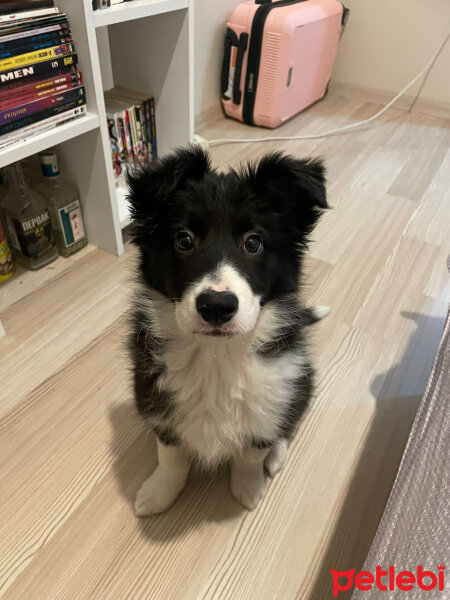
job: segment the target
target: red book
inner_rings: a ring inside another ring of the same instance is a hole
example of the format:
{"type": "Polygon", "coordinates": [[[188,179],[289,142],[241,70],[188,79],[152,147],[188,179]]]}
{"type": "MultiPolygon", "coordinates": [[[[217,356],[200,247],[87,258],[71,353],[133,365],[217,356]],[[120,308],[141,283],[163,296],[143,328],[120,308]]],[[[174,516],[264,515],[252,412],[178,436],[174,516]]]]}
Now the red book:
{"type": "Polygon", "coordinates": [[[43,111],[57,105],[65,104],[73,100],[81,100],[85,103],[84,96],[84,86],[80,86],[61,93],[54,94],[40,99],[4,110],[0,110],[0,132],[3,132],[4,126],[15,120],[21,120],[36,113],[43,111]]]}
{"type": "Polygon", "coordinates": [[[37,81],[33,83],[0,92],[0,109],[16,106],[38,99],[47,95],[52,94],[82,85],[82,72],[73,72],[64,74],[44,80],[37,81]]]}

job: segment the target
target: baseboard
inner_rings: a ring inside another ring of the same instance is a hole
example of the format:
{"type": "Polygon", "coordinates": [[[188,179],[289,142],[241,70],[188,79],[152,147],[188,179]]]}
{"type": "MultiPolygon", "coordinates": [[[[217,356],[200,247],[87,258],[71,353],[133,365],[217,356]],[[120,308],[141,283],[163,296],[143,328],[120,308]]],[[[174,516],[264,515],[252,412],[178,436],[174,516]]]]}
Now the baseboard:
{"type": "Polygon", "coordinates": [[[200,111],[195,117],[195,131],[198,131],[206,127],[211,126],[215,122],[223,118],[223,113],[221,105],[219,99],[217,103],[200,111]]]}
{"type": "MultiPolygon", "coordinates": [[[[330,83],[330,92],[344,97],[360,99],[364,101],[382,105],[387,104],[395,95],[395,93],[387,90],[383,90],[337,81],[332,79],[330,83]]],[[[423,98],[419,98],[414,107],[412,112],[430,115],[442,118],[450,118],[450,103],[436,101],[423,98]]],[[[406,94],[398,99],[394,105],[395,108],[402,110],[409,110],[415,96],[406,94]]]]}

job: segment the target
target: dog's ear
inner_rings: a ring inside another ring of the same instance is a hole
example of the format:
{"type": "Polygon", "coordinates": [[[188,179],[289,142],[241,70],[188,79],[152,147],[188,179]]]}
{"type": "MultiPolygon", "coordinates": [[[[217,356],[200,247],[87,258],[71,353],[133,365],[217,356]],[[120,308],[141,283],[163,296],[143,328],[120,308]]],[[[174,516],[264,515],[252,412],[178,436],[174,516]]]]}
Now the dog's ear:
{"type": "Polygon", "coordinates": [[[167,210],[176,192],[184,189],[189,181],[200,180],[210,169],[210,157],[198,146],[190,146],[184,149],[179,149],[160,160],[135,169],[127,176],[128,198],[131,216],[137,227],[136,231],[140,231],[145,224],[148,233],[150,233],[155,224],[155,220],[161,211],[167,210]]]}
{"type": "Polygon", "coordinates": [[[278,213],[282,212],[293,226],[303,235],[307,236],[313,229],[324,210],[328,208],[326,197],[326,186],[325,167],[320,159],[297,159],[278,152],[269,154],[263,157],[255,169],[250,169],[254,186],[259,197],[263,197],[270,209],[278,213]]]}

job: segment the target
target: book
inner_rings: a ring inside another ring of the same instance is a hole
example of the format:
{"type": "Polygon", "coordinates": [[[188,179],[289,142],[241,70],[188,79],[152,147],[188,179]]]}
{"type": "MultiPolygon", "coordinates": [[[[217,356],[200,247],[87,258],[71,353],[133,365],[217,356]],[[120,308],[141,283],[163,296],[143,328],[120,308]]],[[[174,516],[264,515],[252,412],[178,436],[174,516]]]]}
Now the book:
{"type": "Polygon", "coordinates": [[[141,116],[141,130],[145,130],[146,144],[146,157],[151,157],[155,160],[157,156],[156,153],[156,129],[154,105],[154,99],[144,93],[117,86],[105,92],[105,97],[113,98],[118,100],[127,102],[134,105],[140,115],[144,117],[143,122],[141,116]],[[153,129],[152,126],[152,109],[153,111],[153,129]],[[152,108],[153,101],[153,110],[152,108]]]}
{"type": "Polygon", "coordinates": [[[64,45],[55,46],[33,52],[31,52],[0,60],[0,71],[4,71],[25,66],[31,64],[46,61],[53,58],[57,58],[74,52],[74,48],[73,44],[62,44],[64,45]]]}
{"type": "Polygon", "coordinates": [[[41,27],[9,34],[10,35],[0,35],[0,48],[3,48],[8,42],[13,41],[24,40],[24,41],[29,39],[33,40],[41,35],[51,33],[57,31],[62,31],[69,28],[69,21],[62,21],[64,22],[53,24],[55,25],[43,26],[41,27]]]}
{"type": "Polygon", "coordinates": [[[70,30],[66,30],[65,35],[55,35],[49,38],[36,42],[34,42],[14,48],[4,49],[0,49],[0,60],[6,58],[24,54],[55,46],[74,43],[73,41],[70,30]]]}
{"type": "Polygon", "coordinates": [[[30,30],[34,30],[40,27],[53,25],[67,20],[67,15],[64,13],[55,13],[55,14],[13,21],[11,22],[0,22],[0,36],[8,35],[14,33],[30,30]]]}
{"type": "Polygon", "coordinates": [[[64,73],[60,75],[56,74],[47,79],[38,79],[25,84],[16,84],[12,89],[10,88],[0,89],[0,103],[8,101],[14,101],[23,96],[27,96],[33,94],[42,95],[42,93],[46,93],[49,88],[53,88],[67,83],[71,83],[74,85],[81,85],[78,82],[82,81],[82,73],[79,71],[74,71],[72,72],[64,73]]]}
{"type": "Polygon", "coordinates": [[[22,11],[39,9],[44,8],[54,7],[54,0],[2,0],[0,7],[0,15],[9,14],[18,12],[22,11]]]}
{"type": "Polygon", "coordinates": [[[56,104],[44,110],[13,121],[11,122],[0,125],[0,135],[3,135],[20,128],[25,127],[42,120],[61,113],[67,110],[81,106],[83,106],[86,102],[85,96],[67,102],[69,103],[56,104]]]}
{"type": "MultiPolygon", "coordinates": [[[[5,42],[1,36],[0,38],[0,52],[12,51],[16,54],[21,54],[20,48],[37,44],[41,44],[53,40],[62,40],[65,38],[71,37],[71,32],[68,26],[63,29],[56,25],[57,29],[49,32],[44,32],[41,34],[35,34],[27,36],[20,35],[14,39],[5,42]]],[[[49,46],[57,45],[66,42],[64,41],[58,41],[54,44],[48,43],[49,46]]],[[[28,34],[33,32],[24,32],[28,34]]]]}
{"type": "Polygon", "coordinates": [[[67,102],[81,98],[84,98],[85,94],[84,86],[80,86],[63,92],[50,95],[43,98],[39,98],[31,102],[0,110],[0,128],[6,124],[16,120],[25,118],[26,117],[50,108],[55,105],[67,103],[67,102]]]}
{"type": "Polygon", "coordinates": [[[150,104],[151,126],[151,132],[152,154],[153,160],[157,160],[157,148],[156,125],[156,117],[155,102],[154,97],[150,97],[150,104]]]}
{"type": "Polygon", "coordinates": [[[110,131],[113,135],[113,139],[111,140],[113,165],[114,171],[117,178],[125,174],[128,168],[134,165],[134,158],[132,152],[132,148],[130,136],[130,132],[128,126],[126,110],[123,105],[110,99],[105,94],[105,103],[107,114],[108,124],[110,131]]]}
{"type": "Polygon", "coordinates": [[[20,94],[16,94],[5,97],[0,96],[0,110],[16,107],[20,105],[29,103],[44,97],[65,91],[82,85],[82,78],[80,72],[76,72],[66,77],[66,76],[52,80],[46,80],[53,85],[47,85],[43,87],[39,84],[28,86],[24,86],[24,88],[19,88],[20,94]]]}
{"type": "Polygon", "coordinates": [[[70,109],[32,124],[0,136],[0,150],[4,149],[39,134],[52,130],[58,125],[66,122],[86,113],[86,106],[82,104],[82,106],[70,109]]]}
{"type": "Polygon", "coordinates": [[[0,23],[10,23],[13,21],[21,21],[29,19],[33,19],[40,16],[57,14],[59,13],[59,9],[55,7],[50,8],[45,8],[25,11],[7,14],[5,15],[0,15],[0,23]]]}
{"type": "Polygon", "coordinates": [[[17,81],[24,82],[28,79],[37,78],[50,75],[55,73],[66,72],[73,69],[78,61],[78,57],[76,53],[72,53],[65,56],[61,56],[56,58],[24,66],[25,67],[11,69],[0,73],[0,91],[3,86],[10,86],[12,82],[17,85],[17,81]]]}

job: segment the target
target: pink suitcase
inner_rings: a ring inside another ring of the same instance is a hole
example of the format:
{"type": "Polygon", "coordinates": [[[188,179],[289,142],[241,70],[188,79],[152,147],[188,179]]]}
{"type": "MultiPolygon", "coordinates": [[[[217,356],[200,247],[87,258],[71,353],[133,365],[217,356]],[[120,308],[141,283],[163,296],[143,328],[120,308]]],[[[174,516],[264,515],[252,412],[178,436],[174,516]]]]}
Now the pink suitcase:
{"type": "Polygon", "coordinates": [[[222,105],[226,114],[248,124],[272,128],[276,127],[325,95],[337,49],[340,33],[348,15],[348,10],[337,0],[281,0],[274,2],[267,0],[249,0],[239,4],[233,12],[227,28],[221,78],[222,105]]]}

